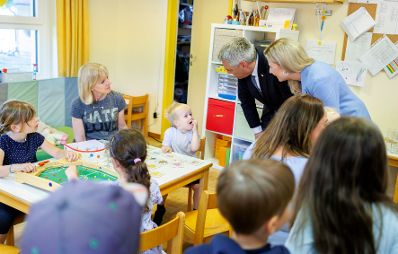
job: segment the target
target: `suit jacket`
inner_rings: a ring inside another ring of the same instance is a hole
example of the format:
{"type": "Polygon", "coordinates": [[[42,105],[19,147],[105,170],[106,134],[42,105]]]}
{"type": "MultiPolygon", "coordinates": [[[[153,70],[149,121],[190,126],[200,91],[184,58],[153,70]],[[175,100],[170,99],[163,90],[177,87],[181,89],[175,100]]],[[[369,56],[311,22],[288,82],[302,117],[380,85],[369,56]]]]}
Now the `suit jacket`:
{"type": "Polygon", "coordinates": [[[261,125],[264,130],[275,113],[287,98],[293,95],[292,94],[286,81],[280,83],[275,76],[269,73],[269,67],[268,62],[263,53],[263,49],[259,47],[256,47],[258,62],[258,76],[261,93],[252,82],[251,75],[245,78],[238,80],[238,97],[241,102],[241,105],[246,119],[250,127],[253,128],[261,125]],[[255,99],[264,104],[261,119],[258,114],[255,102],[255,99]]]}

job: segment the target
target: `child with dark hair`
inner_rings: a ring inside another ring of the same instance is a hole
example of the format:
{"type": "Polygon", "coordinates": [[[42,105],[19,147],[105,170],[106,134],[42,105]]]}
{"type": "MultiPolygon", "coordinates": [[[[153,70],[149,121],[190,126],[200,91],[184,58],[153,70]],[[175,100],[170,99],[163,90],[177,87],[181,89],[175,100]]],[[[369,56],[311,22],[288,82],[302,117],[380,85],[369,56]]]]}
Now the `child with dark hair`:
{"type": "Polygon", "coordinates": [[[294,177],[288,166],[276,161],[270,160],[257,160],[252,159],[234,162],[229,168],[222,171],[219,177],[217,187],[217,193],[218,207],[221,213],[232,226],[234,233],[231,239],[223,235],[216,235],[209,244],[200,245],[187,250],[185,254],[228,253],[240,254],[251,253],[275,253],[289,253],[287,249],[283,246],[272,246],[267,243],[268,236],[274,232],[287,221],[289,216],[287,207],[293,196],[294,190],[294,177]]]}
{"type": "MultiPolygon", "coordinates": [[[[148,231],[158,226],[152,221],[151,216],[152,209],[155,204],[161,204],[163,201],[158,183],[153,178],[152,180],[145,162],[147,154],[147,145],[144,137],[140,131],[136,129],[122,129],[112,136],[109,142],[109,147],[110,155],[114,168],[119,175],[119,180],[122,185],[126,183],[138,183],[143,185],[148,189],[149,197],[142,217],[141,232],[148,231]]],[[[145,251],[144,254],[155,254],[162,253],[162,249],[160,245],[158,247],[145,251]]],[[[67,172],[68,175],[76,175],[76,169],[72,168],[74,173],[67,172]]]]}
{"type": "MultiPolygon", "coordinates": [[[[0,108],[0,177],[7,177],[10,173],[21,172],[31,172],[35,170],[35,162],[37,162],[36,153],[39,148],[43,149],[46,152],[57,159],[66,158],[70,161],[78,160],[78,154],[73,152],[60,149],[45,140],[44,136],[37,132],[38,126],[38,121],[35,110],[32,105],[26,102],[15,100],[10,100],[3,103],[0,108]]],[[[14,219],[20,212],[0,202],[0,243],[4,242],[7,233],[12,225],[14,219]]]]}
{"type": "Polygon", "coordinates": [[[388,254],[398,253],[398,213],[391,200],[386,194],[388,166],[385,145],[382,134],[374,124],[367,120],[356,118],[343,117],[335,121],[325,128],[315,146],[307,164],[299,186],[295,221],[286,244],[287,248],[293,253],[326,253],[359,254],[388,254]]]}

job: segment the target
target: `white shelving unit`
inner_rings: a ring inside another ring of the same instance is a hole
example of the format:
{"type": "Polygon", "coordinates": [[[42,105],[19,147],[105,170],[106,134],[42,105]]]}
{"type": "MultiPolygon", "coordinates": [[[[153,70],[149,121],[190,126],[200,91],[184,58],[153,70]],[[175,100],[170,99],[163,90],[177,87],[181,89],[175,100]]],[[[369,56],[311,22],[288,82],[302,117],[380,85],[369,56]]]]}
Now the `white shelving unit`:
{"type": "MultiPolygon", "coordinates": [[[[254,140],[254,135],[245,118],[236,93],[235,98],[225,98],[225,96],[220,96],[218,89],[218,74],[216,69],[222,65],[218,58],[218,53],[222,46],[233,38],[242,36],[256,44],[262,44],[267,42],[271,42],[281,37],[280,31],[271,30],[264,27],[257,27],[236,25],[220,24],[212,24],[211,29],[209,57],[208,60],[208,69],[206,85],[206,93],[202,134],[207,139],[205,158],[213,161],[213,165],[217,168],[221,168],[214,158],[215,150],[215,142],[216,136],[220,134],[232,138],[231,148],[229,161],[240,160],[244,151],[254,140]]],[[[258,105],[259,114],[261,115],[262,105],[258,105]]],[[[237,93],[237,81],[236,83],[236,91],[237,93]]]]}

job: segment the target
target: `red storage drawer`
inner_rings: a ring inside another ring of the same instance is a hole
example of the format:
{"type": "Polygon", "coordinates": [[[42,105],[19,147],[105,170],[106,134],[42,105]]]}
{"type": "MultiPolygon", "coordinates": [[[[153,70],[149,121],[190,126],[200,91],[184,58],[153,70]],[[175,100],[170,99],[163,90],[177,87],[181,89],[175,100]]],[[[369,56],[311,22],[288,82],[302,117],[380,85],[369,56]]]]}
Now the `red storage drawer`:
{"type": "Polygon", "coordinates": [[[209,130],[221,133],[232,135],[235,107],[235,103],[231,102],[223,101],[209,98],[208,105],[207,118],[206,125],[206,129],[209,130]]]}

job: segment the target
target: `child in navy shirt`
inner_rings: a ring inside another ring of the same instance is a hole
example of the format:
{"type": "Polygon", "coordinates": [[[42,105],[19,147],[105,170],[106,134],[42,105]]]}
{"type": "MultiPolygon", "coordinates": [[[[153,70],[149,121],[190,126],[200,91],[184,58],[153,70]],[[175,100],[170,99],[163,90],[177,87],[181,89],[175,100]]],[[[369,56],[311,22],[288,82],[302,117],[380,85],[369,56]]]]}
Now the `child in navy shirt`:
{"type": "Polygon", "coordinates": [[[222,171],[219,177],[217,186],[218,206],[221,213],[232,226],[234,233],[231,239],[223,235],[217,235],[212,239],[210,243],[193,247],[184,252],[187,254],[204,254],[209,253],[216,254],[224,254],[229,253],[240,254],[251,253],[262,254],[266,253],[271,254],[281,254],[290,253],[285,246],[272,246],[266,243],[268,236],[274,232],[286,222],[289,218],[289,213],[287,207],[293,196],[294,190],[294,177],[288,166],[277,161],[269,160],[258,160],[252,159],[234,162],[229,168],[222,171]]]}
{"type": "MultiPolygon", "coordinates": [[[[18,171],[23,172],[30,172],[34,171],[35,167],[33,163],[37,161],[36,152],[40,147],[46,152],[57,159],[66,157],[70,162],[78,159],[78,154],[60,149],[45,140],[43,136],[36,132],[38,127],[38,120],[35,115],[35,109],[28,103],[15,100],[5,101],[0,110],[0,177],[6,177],[9,173],[13,173],[18,171]]],[[[15,217],[18,213],[18,211],[0,202],[0,243],[4,242],[7,233],[10,228],[15,217]]]]}

